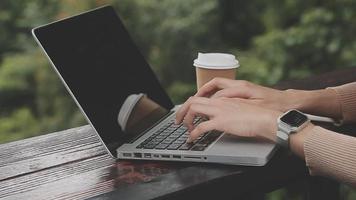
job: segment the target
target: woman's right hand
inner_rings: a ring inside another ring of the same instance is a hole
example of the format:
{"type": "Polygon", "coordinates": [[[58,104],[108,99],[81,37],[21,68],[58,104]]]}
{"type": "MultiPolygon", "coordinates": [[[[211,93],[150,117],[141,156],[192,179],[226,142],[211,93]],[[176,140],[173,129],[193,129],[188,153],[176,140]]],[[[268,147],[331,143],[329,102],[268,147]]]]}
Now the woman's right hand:
{"type": "Polygon", "coordinates": [[[202,86],[194,96],[199,97],[209,97],[213,98],[226,97],[240,98],[241,99],[265,108],[277,110],[283,112],[292,109],[297,109],[307,113],[331,117],[337,119],[341,119],[341,114],[340,105],[338,101],[336,93],[333,89],[327,89],[308,91],[288,89],[290,90],[279,90],[261,86],[244,80],[234,80],[222,78],[215,78],[202,86]]]}

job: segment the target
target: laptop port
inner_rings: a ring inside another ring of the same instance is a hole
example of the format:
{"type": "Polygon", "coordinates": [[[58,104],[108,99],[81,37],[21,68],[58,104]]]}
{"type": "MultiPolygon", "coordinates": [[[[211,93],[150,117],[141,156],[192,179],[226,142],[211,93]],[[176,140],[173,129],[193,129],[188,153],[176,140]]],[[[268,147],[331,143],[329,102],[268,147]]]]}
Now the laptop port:
{"type": "Polygon", "coordinates": [[[130,153],[123,153],[123,155],[122,153],[123,157],[132,157],[132,154],[130,153]]]}
{"type": "Polygon", "coordinates": [[[159,155],[158,154],[154,154],[153,157],[155,158],[159,158],[159,155]]]}
{"type": "Polygon", "coordinates": [[[170,158],[170,155],[161,155],[162,158],[170,158]]]}
{"type": "Polygon", "coordinates": [[[142,158],[142,153],[134,153],[134,157],[138,158],[142,158]]]}
{"type": "Polygon", "coordinates": [[[184,156],[184,158],[191,159],[199,159],[200,161],[201,157],[191,156],[184,156]]]}
{"type": "Polygon", "coordinates": [[[181,156],[179,155],[173,155],[172,157],[176,159],[181,159],[181,156]]]}
{"type": "Polygon", "coordinates": [[[151,158],[151,154],[149,153],[144,153],[144,158],[151,158]]]}

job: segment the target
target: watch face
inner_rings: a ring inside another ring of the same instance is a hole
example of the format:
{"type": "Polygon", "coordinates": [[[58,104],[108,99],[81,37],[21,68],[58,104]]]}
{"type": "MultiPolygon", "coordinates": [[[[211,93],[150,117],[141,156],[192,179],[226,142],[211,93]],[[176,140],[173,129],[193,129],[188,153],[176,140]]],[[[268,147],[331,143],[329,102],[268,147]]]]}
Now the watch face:
{"type": "Polygon", "coordinates": [[[281,121],[293,127],[298,127],[300,126],[308,120],[307,116],[295,110],[292,110],[290,111],[280,118],[281,121]]]}

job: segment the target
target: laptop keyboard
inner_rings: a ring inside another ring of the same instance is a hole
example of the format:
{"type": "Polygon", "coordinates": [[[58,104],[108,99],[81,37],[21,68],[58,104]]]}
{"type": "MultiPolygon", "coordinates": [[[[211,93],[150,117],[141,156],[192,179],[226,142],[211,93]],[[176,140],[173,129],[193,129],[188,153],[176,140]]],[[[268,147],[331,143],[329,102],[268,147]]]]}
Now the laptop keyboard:
{"type": "MultiPolygon", "coordinates": [[[[138,145],[136,148],[143,149],[157,149],[161,150],[165,149],[170,150],[182,150],[201,151],[205,150],[208,146],[216,140],[222,133],[218,131],[210,131],[206,133],[199,136],[196,140],[191,143],[186,143],[189,134],[186,127],[182,124],[176,125],[174,124],[174,120],[171,120],[170,122],[160,127],[158,131],[153,134],[148,138],[138,145]]],[[[194,120],[194,124],[201,122],[201,118],[197,118],[194,120]]]]}

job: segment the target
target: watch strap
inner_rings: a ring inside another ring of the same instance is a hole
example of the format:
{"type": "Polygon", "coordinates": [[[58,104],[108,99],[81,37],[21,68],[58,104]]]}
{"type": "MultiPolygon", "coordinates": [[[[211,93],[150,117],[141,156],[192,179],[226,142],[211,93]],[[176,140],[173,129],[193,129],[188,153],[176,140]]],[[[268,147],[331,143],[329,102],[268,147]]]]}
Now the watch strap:
{"type": "Polygon", "coordinates": [[[278,131],[277,129],[276,140],[277,144],[278,144],[286,148],[290,147],[289,146],[289,134],[288,134],[285,132],[279,129],[278,131]]]}

